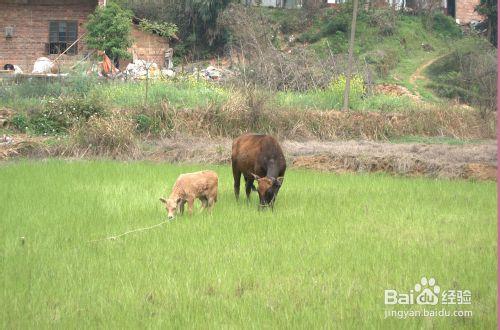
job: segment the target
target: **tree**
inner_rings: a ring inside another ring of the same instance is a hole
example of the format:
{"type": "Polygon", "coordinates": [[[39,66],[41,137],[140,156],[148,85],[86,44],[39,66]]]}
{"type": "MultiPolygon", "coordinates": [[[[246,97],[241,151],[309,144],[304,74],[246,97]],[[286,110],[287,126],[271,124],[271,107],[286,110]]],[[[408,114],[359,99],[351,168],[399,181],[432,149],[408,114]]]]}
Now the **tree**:
{"type": "Polygon", "coordinates": [[[346,111],[349,109],[349,103],[350,83],[352,70],[353,54],[353,50],[355,37],[356,21],[358,6],[358,0],[354,0],[353,6],[353,10],[351,26],[348,59],[348,64],[346,77],[346,81],[344,95],[343,110],[346,111]]]}
{"type": "Polygon", "coordinates": [[[497,0],[480,0],[480,3],[475,9],[478,13],[486,16],[487,18],[488,24],[487,37],[490,42],[497,48],[497,31],[498,27],[497,16],[497,0]]]}
{"type": "Polygon", "coordinates": [[[230,2],[237,2],[233,0],[139,0],[113,0],[119,3],[125,8],[131,9],[137,17],[146,18],[152,21],[173,23],[179,28],[176,34],[182,42],[175,45],[175,55],[182,57],[190,55],[195,58],[203,57],[207,54],[206,50],[210,50],[210,54],[224,45],[227,34],[224,28],[221,28],[218,22],[220,15],[230,2]]]}
{"type": "Polygon", "coordinates": [[[220,13],[226,8],[230,1],[231,0],[188,0],[184,2],[185,6],[184,8],[188,26],[186,32],[191,33],[189,39],[193,40],[193,53],[197,52],[194,47],[196,43],[202,43],[206,42],[210,47],[221,37],[221,32],[217,23],[220,13]]]}
{"type": "Polygon", "coordinates": [[[132,44],[131,36],[132,12],[128,10],[124,10],[118,5],[114,3],[110,3],[106,6],[96,8],[95,12],[90,14],[86,26],[87,33],[85,38],[87,46],[91,49],[101,50],[105,51],[108,56],[114,60],[121,58],[129,58],[132,56],[126,51],[132,44]]]}

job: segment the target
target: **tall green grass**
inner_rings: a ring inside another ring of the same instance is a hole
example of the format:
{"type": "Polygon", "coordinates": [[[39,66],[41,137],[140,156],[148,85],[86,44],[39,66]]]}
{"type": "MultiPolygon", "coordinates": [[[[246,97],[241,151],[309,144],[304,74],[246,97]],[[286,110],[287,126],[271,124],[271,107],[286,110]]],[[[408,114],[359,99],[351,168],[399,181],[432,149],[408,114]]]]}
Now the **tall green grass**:
{"type": "Polygon", "coordinates": [[[148,84],[144,81],[134,82],[107,84],[94,93],[108,104],[116,107],[127,108],[133,108],[148,105],[156,105],[165,102],[177,108],[187,108],[191,109],[198,108],[204,108],[212,104],[221,104],[228,99],[229,92],[213,84],[202,82],[181,82],[159,81],[152,81],[148,84]]]}
{"type": "Polygon", "coordinates": [[[227,99],[230,91],[201,80],[197,82],[194,78],[186,81],[138,81],[111,81],[81,76],[77,76],[56,80],[40,80],[24,81],[17,84],[5,82],[0,87],[0,105],[19,111],[29,111],[33,109],[41,108],[45,99],[63,97],[87,98],[98,100],[106,105],[106,107],[128,109],[149,106],[156,106],[165,102],[176,108],[203,108],[211,104],[223,104],[227,99]]]}
{"type": "Polygon", "coordinates": [[[381,175],[340,175],[294,170],[288,171],[274,211],[257,212],[255,195],[250,204],[234,201],[230,168],[226,166],[208,166],[220,175],[219,200],[212,213],[196,212],[193,217],[183,216],[158,228],[131,234],[119,239],[88,243],[92,240],[159,223],[167,218],[158,198],[167,194],[176,177],[181,173],[208,167],[144,163],[29,161],[3,164],[0,168],[1,259],[0,318],[3,328],[138,328],[321,328],[494,328],[496,324],[496,192],[494,183],[400,178],[381,175]],[[423,275],[435,277],[442,289],[467,289],[472,291],[471,318],[444,318],[384,319],[384,289],[410,290],[423,275]]]}
{"type": "MultiPolygon", "coordinates": [[[[344,97],[327,90],[318,90],[304,93],[296,92],[278,92],[274,99],[275,104],[281,107],[293,109],[335,110],[341,110],[344,97]]],[[[417,108],[418,104],[413,100],[406,96],[399,96],[383,95],[367,95],[362,98],[358,97],[350,100],[350,108],[354,110],[361,111],[399,112],[405,112],[417,108]]]]}

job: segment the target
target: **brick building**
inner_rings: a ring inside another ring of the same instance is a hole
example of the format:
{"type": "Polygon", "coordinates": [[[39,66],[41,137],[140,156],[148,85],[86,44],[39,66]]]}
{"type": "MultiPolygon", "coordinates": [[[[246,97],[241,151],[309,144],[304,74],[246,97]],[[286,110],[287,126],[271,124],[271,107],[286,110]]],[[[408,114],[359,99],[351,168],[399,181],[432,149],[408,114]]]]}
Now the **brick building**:
{"type": "Polygon", "coordinates": [[[444,6],[448,15],[452,16],[456,19],[458,24],[467,24],[473,21],[481,21],[485,19],[475,11],[475,7],[481,2],[478,0],[446,0],[446,5],[444,6]]]}
{"type": "MultiPolygon", "coordinates": [[[[132,24],[131,35],[133,42],[132,46],[128,50],[132,57],[131,60],[120,60],[120,69],[125,68],[128,63],[137,59],[158,64],[160,66],[164,66],[165,62],[165,56],[169,49],[169,40],[158,35],[146,32],[139,29],[137,24],[132,24]]],[[[134,19],[134,23],[138,23],[138,21],[134,19]]]]}
{"type": "MultiPolygon", "coordinates": [[[[7,63],[18,65],[25,72],[31,72],[36,59],[43,56],[54,59],[81,36],[85,33],[85,25],[88,16],[99,5],[105,5],[106,0],[0,0],[0,69],[7,63]]],[[[163,66],[165,59],[165,53],[170,47],[167,39],[141,31],[134,23],[132,30],[133,45],[129,50],[134,59],[142,59],[163,66]]],[[[63,66],[73,63],[83,58],[88,52],[82,39],[67,51],[57,62],[63,66]]]]}
{"type": "MultiPolygon", "coordinates": [[[[444,13],[454,18],[458,24],[468,24],[474,21],[481,21],[485,19],[475,11],[475,7],[480,3],[480,0],[437,0],[440,2],[438,7],[442,9],[444,13]]],[[[380,7],[386,5],[394,6],[399,9],[404,8],[419,9],[428,7],[431,2],[436,9],[436,0],[371,0],[370,3],[380,7]]],[[[326,0],[327,4],[334,6],[345,2],[345,0],[326,0]]]]}
{"type": "MultiPolygon", "coordinates": [[[[106,0],[0,0],[0,67],[7,63],[19,65],[26,72],[30,72],[37,57],[45,56],[53,59],[81,36],[85,31],[84,26],[88,15],[94,10],[97,5],[104,5],[106,0]]],[[[66,61],[73,61],[82,57],[86,51],[84,42],[79,42],[61,59],[62,64],[66,61]]]]}

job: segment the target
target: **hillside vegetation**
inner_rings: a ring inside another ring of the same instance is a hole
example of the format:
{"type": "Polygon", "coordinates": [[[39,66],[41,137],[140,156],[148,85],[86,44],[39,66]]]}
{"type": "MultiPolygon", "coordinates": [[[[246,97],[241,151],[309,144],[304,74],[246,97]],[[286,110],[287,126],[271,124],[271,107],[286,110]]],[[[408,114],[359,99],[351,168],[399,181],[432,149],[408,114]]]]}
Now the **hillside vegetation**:
{"type": "MultiPolygon", "coordinates": [[[[351,8],[347,4],[336,9],[300,10],[286,10],[230,5],[221,13],[216,25],[228,33],[222,53],[212,52],[230,59],[229,73],[219,81],[208,81],[196,74],[181,71],[176,77],[145,81],[105,80],[86,75],[86,65],[73,70],[68,78],[45,81],[31,80],[16,82],[2,81],[0,87],[0,106],[12,112],[11,130],[24,133],[70,137],[62,141],[84,147],[91,139],[84,137],[90,126],[98,122],[97,118],[115,118],[123,130],[116,132],[119,140],[126,134],[131,141],[143,137],[172,136],[178,133],[207,136],[234,136],[248,130],[275,134],[285,138],[348,139],[403,139],[408,136],[441,137],[464,140],[493,138],[495,133],[494,105],[496,101],[496,75],[495,50],[484,40],[473,34],[465,35],[451,19],[439,13],[426,17],[380,9],[360,10],[356,36],[355,65],[350,96],[351,111],[339,114],[345,85],[347,35],[351,8]]],[[[113,127],[108,127],[102,135],[113,137],[113,127]]],[[[200,68],[209,64],[209,60],[195,64],[200,68]]]]}

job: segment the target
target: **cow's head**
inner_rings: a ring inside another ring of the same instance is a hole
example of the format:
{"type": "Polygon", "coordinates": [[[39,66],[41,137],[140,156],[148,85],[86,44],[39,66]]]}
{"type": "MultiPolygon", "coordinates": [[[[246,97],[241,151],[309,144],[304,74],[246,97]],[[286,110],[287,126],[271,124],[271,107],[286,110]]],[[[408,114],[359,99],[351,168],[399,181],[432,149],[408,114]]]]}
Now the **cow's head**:
{"type": "Polygon", "coordinates": [[[160,201],[164,204],[168,214],[168,219],[173,219],[181,201],[180,197],[178,200],[177,200],[170,198],[166,199],[164,198],[160,198],[160,201]]]}
{"type": "Polygon", "coordinates": [[[281,186],[284,178],[282,177],[275,178],[271,177],[260,177],[252,173],[253,176],[258,183],[258,187],[257,189],[259,196],[260,202],[260,206],[273,206],[274,201],[281,186]]]}

